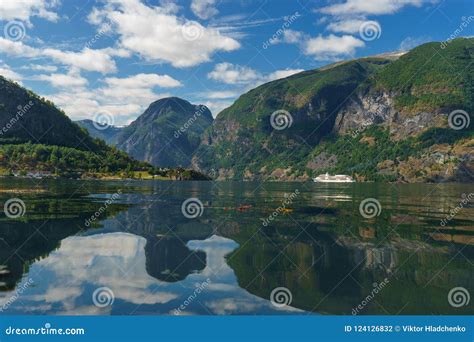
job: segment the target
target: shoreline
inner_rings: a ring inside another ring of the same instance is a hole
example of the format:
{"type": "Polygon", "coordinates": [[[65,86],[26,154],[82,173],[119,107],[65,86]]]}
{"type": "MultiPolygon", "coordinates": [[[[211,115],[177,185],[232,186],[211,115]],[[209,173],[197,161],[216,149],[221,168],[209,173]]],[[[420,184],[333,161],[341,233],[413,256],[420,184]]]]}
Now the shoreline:
{"type": "MultiPolygon", "coordinates": [[[[45,180],[43,179],[54,180],[100,181],[174,181],[181,182],[185,181],[216,182],[223,183],[227,182],[240,183],[245,183],[260,182],[262,181],[257,179],[253,180],[219,179],[179,179],[160,176],[144,178],[123,178],[118,176],[114,177],[84,177],[74,178],[58,176],[41,177],[41,178],[22,176],[10,176],[0,175],[0,179],[17,179],[21,180],[26,179],[45,180]]],[[[335,185],[342,186],[346,186],[361,184],[391,184],[404,185],[427,184],[431,184],[435,185],[442,184],[473,185],[473,182],[458,182],[454,181],[450,182],[412,182],[398,181],[394,182],[384,181],[358,181],[349,183],[327,182],[314,182],[310,180],[305,181],[299,180],[265,180],[264,183],[274,183],[317,184],[320,186],[330,186],[335,185]]]]}

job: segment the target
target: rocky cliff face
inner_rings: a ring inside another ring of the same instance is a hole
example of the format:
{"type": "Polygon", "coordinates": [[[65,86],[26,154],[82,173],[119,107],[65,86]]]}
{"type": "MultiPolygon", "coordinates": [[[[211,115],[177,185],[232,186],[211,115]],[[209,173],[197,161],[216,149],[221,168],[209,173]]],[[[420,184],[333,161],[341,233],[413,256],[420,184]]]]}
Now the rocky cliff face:
{"type": "MultiPolygon", "coordinates": [[[[372,92],[360,92],[354,95],[345,107],[338,112],[334,127],[334,131],[340,136],[347,135],[354,137],[363,136],[360,140],[370,146],[376,143],[375,139],[364,137],[364,131],[375,125],[387,129],[393,141],[402,141],[419,137],[429,130],[439,129],[440,134],[448,125],[449,112],[442,109],[430,112],[420,111],[405,113],[397,109],[395,105],[396,94],[390,94],[385,91],[374,91],[372,92]]],[[[408,182],[441,181],[452,181],[469,182],[473,181],[474,161],[474,141],[471,134],[467,138],[453,144],[447,143],[434,144],[403,160],[386,159],[375,164],[378,175],[408,182]]],[[[337,164],[337,154],[328,154],[322,151],[314,160],[309,162],[307,166],[313,170],[324,169],[329,169],[337,164]]]]}
{"type": "Polygon", "coordinates": [[[382,90],[381,91],[365,92],[359,92],[352,97],[346,106],[339,111],[335,123],[335,131],[339,134],[357,134],[362,132],[368,127],[374,125],[379,125],[388,129],[392,135],[394,139],[401,140],[420,133],[429,128],[445,126],[447,118],[449,113],[444,113],[438,110],[434,112],[421,111],[410,113],[404,113],[395,108],[395,94],[390,94],[382,90]]]}

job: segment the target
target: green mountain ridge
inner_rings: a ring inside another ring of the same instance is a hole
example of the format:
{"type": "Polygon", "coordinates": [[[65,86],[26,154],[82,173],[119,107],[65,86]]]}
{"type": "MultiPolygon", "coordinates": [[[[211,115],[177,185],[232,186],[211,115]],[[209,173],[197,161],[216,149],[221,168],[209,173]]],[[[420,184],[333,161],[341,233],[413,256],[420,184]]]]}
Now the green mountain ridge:
{"type": "Polygon", "coordinates": [[[99,147],[87,133],[69,119],[64,112],[55,107],[53,103],[20,86],[14,82],[8,80],[0,75],[0,143],[3,144],[11,143],[15,144],[24,143],[32,141],[39,144],[54,145],[69,147],[84,150],[96,151],[99,147]]]}
{"type": "Polygon", "coordinates": [[[80,127],[69,119],[63,111],[59,109],[51,102],[24,88],[19,85],[0,76],[0,173],[6,175],[14,173],[26,173],[30,171],[46,171],[59,176],[74,177],[84,176],[89,177],[103,176],[108,177],[133,177],[137,171],[140,176],[150,173],[169,178],[180,179],[206,179],[204,175],[194,171],[181,169],[177,170],[170,169],[160,170],[145,162],[136,160],[114,147],[108,146],[103,140],[91,137],[85,128],[80,127]]]}
{"type": "Polygon", "coordinates": [[[220,113],[211,127],[207,129],[193,159],[194,167],[205,172],[213,173],[222,179],[308,180],[320,173],[326,172],[351,174],[360,180],[381,180],[415,182],[438,181],[473,181],[473,125],[457,130],[448,127],[448,114],[455,110],[464,111],[472,123],[474,87],[474,38],[452,40],[443,50],[439,43],[430,43],[419,46],[398,58],[369,57],[336,64],[330,67],[300,73],[262,85],[244,94],[231,106],[220,113]],[[272,114],[277,117],[279,112],[284,129],[274,129],[271,124],[272,114]]]}

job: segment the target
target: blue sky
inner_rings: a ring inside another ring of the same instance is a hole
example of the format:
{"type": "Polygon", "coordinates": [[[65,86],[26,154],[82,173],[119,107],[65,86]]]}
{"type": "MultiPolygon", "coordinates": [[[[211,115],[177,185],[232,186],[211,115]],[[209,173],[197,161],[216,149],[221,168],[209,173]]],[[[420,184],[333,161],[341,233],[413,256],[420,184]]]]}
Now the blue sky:
{"type": "Polygon", "coordinates": [[[151,102],[166,96],[178,96],[195,103],[206,104],[215,115],[230,104],[241,94],[262,83],[303,70],[313,69],[336,61],[410,48],[427,41],[442,41],[454,34],[458,36],[471,36],[474,32],[474,4],[472,0],[342,0],[338,1],[278,0],[192,0],[184,1],[146,0],[1,0],[0,7],[0,74],[12,79],[53,101],[73,119],[96,118],[106,115],[117,125],[127,124],[141,114],[151,102]]]}

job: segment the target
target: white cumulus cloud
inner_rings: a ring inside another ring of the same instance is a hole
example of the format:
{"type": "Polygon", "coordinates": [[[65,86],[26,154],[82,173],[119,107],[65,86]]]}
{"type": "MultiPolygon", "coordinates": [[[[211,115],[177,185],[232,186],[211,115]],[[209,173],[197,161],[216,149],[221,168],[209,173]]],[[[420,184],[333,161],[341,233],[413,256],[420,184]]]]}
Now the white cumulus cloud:
{"type": "Polygon", "coordinates": [[[419,7],[425,3],[429,2],[433,2],[433,0],[346,0],[348,1],[327,6],[320,9],[319,11],[326,14],[335,15],[373,15],[392,14],[409,5],[419,7]]]}
{"type": "Polygon", "coordinates": [[[318,60],[334,60],[340,58],[341,56],[354,55],[356,49],[365,46],[364,42],[350,35],[338,36],[331,34],[325,37],[320,34],[318,37],[312,38],[306,41],[304,50],[306,54],[312,56],[318,60]]]}
{"type": "Polygon", "coordinates": [[[88,71],[94,71],[102,73],[110,73],[116,71],[116,64],[112,57],[114,56],[113,50],[107,49],[98,50],[94,49],[86,48],[78,52],[70,51],[64,51],[52,48],[38,48],[29,46],[19,41],[13,41],[0,37],[0,51],[7,55],[25,58],[37,58],[41,57],[48,58],[58,63],[88,71]]]}
{"type": "Polygon", "coordinates": [[[21,81],[23,78],[23,76],[11,69],[12,68],[8,65],[0,62],[0,75],[8,79],[21,83],[21,81]]]}
{"type": "Polygon", "coordinates": [[[56,62],[75,67],[89,71],[95,71],[103,73],[110,73],[116,71],[116,65],[110,54],[101,50],[96,50],[85,48],[79,52],[63,51],[55,49],[45,49],[40,52],[41,55],[52,58],[56,62]]]}
{"type": "Polygon", "coordinates": [[[232,51],[241,47],[238,41],[221,33],[218,28],[206,27],[195,21],[188,20],[183,17],[172,14],[168,9],[157,6],[148,6],[137,0],[108,0],[102,9],[94,9],[89,18],[90,23],[100,26],[108,23],[119,37],[118,40],[121,47],[132,51],[148,61],[169,63],[176,67],[191,67],[210,60],[213,54],[220,51],[232,51]]]}
{"type": "Polygon", "coordinates": [[[261,77],[258,72],[250,67],[231,64],[231,63],[224,62],[215,65],[214,70],[207,74],[209,79],[210,79],[228,84],[245,84],[256,80],[261,77]]]}
{"type": "Polygon", "coordinates": [[[29,64],[31,65],[26,65],[21,68],[23,69],[35,71],[54,72],[58,70],[58,69],[56,66],[52,65],[47,65],[33,64],[29,64]]]}
{"type": "Polygon", "coordinates": [[[77,71],[71,71],[67,74],[56,73],[48,75],[44,74],[35,76],[34,79],[50,82],[54,87],[60,88],[77,87],[83,87],[88,84],[88,80],[80,75],[77,71]]]}
{"type": "Polygon", "coordinates": [[[218,14],[219,12],[215,7],[216,0],[192,0],[191,7],[191,9],[196,16],[202,19],[208,19],[218,14]]]}
{"type": "Polygon", "coordinates": [[[52,10],[59,5],[59,0],[0,0],[0,20],[21,20],[29,23],[31,17],[36,16],[51,21],[56,21],[60,18],[57,13],[52,10]]]}
{"type": "Polygon", "coordinates": [[[167,75],[147,74],[142,73],[124,78],[117,78],[115,77],[106,79],[105,82],[111,87],[136,88],[146,88],[158,86],[161,87],[176,87],[181,86],[181,82],[167,75]]]}
{"type": "Polygon", "coordinates": [[[310,56],[314,57],[315,60],[324,61],[330,61],[339,59],[345,57],[354,55],[357,48],[365,47],[365,43],[361,40],[351,35],[344,35],[340,36],[332,34],[326,36],[320,35],[316,37],[312,37],[302,32],[290,30],[287,30],[279,41],[274,43],[285,43],[298,45],[304,54],[310,56]]]}
{"type": "Polygon", "coordinates": [[[284,78],[296,73],[303,71],[303,69],[289,69],[277,70],[267,75],[265,75],[247,66],[236,65],[228,62],[216,64],[213,70],[207,75],[209,79],[228,84],[236,85],[249,84],[253,86],[281,78],[284,78]]]}

